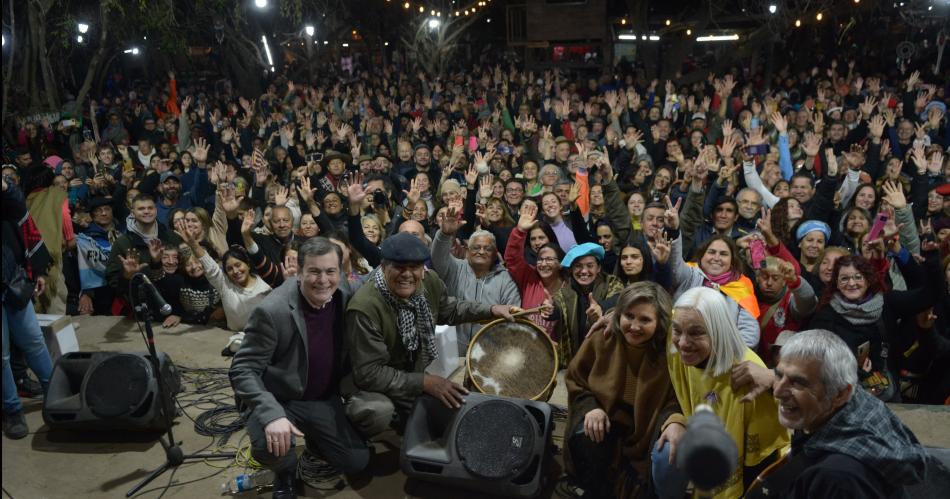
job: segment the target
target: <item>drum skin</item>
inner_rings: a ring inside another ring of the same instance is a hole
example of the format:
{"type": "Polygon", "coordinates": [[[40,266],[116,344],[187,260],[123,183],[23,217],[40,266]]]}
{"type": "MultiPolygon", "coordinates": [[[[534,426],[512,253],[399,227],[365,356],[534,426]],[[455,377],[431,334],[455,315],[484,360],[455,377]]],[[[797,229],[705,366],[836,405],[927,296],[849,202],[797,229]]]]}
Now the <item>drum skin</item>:
{"type": "Polygon", "coordinates": [[[514,321],[499,319],[486,324],[474,336],[467,351],[467,385],[481,393],[531,400],[547,401],[553,392],[557,377],[558,356],[556,346],[539,326],[527,320],[518,318],[514,321]]]}

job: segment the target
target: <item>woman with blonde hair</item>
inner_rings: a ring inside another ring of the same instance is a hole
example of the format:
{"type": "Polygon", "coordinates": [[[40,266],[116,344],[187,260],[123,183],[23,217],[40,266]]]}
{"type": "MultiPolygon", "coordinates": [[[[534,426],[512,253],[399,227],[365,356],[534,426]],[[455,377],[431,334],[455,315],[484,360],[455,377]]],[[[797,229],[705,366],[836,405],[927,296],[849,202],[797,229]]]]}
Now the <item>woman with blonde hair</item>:
{"type": "Polygon", "coordinates": [[[672,299],[665,289],[656,283],[644,281],[632,284],[622,291],[606,334],[594,334],[582,343],[569,367],[565,378],[568,390],[568,424],[565,430],[565,460],[570,478],[593,497],[650,497],[650,451],[658,434],[671,426],[678,425],[683,428],[685,424],[668,374],[665,348],[672,317],[672,299]]]}
{"type": "MultiPolygon", "coordinates": [[[[690,417],[700,405],[708,405],[719,418],[736,443],[739,451],[739,465],[727,481],[708,493],[708,497],[725,498],[740,497],[745,489],[765,467],[775,461],[789,444],[789,433],[777,420],[778,408],[775,399],[767,392],[753,398],[742,392],[733,391],[731,384],[732,368],[745,360],[764,368],[762,360],[744,343],[732,314],[728,312],[727,299],[722,293],[708,287],[694,287],[681,294],[674,304],[672,326],[666,351],[669,374],[683,416],[690,417]]],[[[685,429],[675,429],[661,435],[653,455],[653,475],[660,497],[682,497],[686,486],[685,474],[674,466],[676,449],[685,429]]]]}

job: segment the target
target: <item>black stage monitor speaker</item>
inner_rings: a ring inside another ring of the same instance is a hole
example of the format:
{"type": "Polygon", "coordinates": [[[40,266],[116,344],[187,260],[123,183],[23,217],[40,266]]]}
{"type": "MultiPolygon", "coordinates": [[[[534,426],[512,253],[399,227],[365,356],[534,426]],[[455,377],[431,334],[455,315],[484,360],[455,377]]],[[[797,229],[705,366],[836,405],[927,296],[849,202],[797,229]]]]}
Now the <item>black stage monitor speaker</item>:
{"type": "Polygon", "coordinates": [[[537,495],[543,486],[542,480],[551,454],[551,438],[554,425],[551,407],[547,403],[487,395],[473,392],[466,396],[466,401],[460,409],[448,409],[440,401],[426,394],[419,398],[407,422],[400,459],[402,471],[408,476],[441,484],[458,486],[485,493],[514,497],[532,497],[537,495]]]}
{"type": "MultiPolygon", "coordinates": [[[[144,352],[125,353],[113,352],[72,352],[64,355],[59,359],[53,369],[43,411],[44,421],[53,429],[82,430],[165,430],[168,426],[166,418],[162,415],[162,401],[158,398],[160,391],[149,354],[144,352]]],[[[176,367],[166,354],[159,352],[159,363],[166,389],[164,394],[168,407],[175,408],[174,396],[180,391],[180,380],[176,367]]]]}

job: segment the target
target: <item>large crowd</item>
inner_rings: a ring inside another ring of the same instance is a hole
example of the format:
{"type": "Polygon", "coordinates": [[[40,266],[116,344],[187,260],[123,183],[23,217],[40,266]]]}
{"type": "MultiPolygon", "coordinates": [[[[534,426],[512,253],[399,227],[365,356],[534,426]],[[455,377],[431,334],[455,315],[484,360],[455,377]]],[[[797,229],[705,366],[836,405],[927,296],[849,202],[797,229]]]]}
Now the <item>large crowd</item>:
{"type": "MultiPolygon", "coordinates": [[[[770,81],[735,70],[686,83],[645,79],[637,70],[598,77],[488,65],[439,77],[395,67],[362,68],[304,83],[275,78],[261,95],[238,95],[229,82],[179,80],[175,72],[156,82],[114,81],[77,116],[57,122],[17,120],[16,144],[4,143],[3,187],[4,253],[4,418],[21,410],[15,393],[29,383],[27,364],[45,385],[51,367],[21,330],[32,312],[12,303],[17,274],[36,284],[35,310],[61,314],[129,315],[139,297],[129,283],[139,271],[147,274],[174,311],[160,325],[215,324],[245,335],[232,369],[235,389],[252,410],[267,406],[266,416],[248,424],[257,448],[271,449],[271,422],[294,413],[283,401],[339,393],[357,434],[373,434],[400,418],[422,391],[457,405],[465,388],[419,373],[434,356],[434,324],[457,324],[458,353],[463,359],[480,320],[521,312],[556,344],[570,397],[566,452],[569,472],[594,498],[651,493],[681,498],[687,483],[670,456],[697,404],[711,404],[739,445],[741,467],[716,493],[735,498],[790,441],[787,429],[813,431],[802,397],[816,378],[825,386],[817,407],[849,408],[848,423],[904,428],[884,411],[877,422],[859,416],[887,410],[872,401],[942,404],[950,401],[950,136],[946,114],[950,82],[917,72],[865,73],[853,62],[831,61],[821,67],[779,70],[770,81]],[[305,320],[343,321],[329,358],[313,352],[293,362],[334,365],[319,381],[272,395],[255,382],[268,358],[288,345],[261,340],[276,295],[295,302],[284,283],[299,283],[305,320]],[[310,267],[327,253],[341,255],[338,282],[326,295],[329,269],[310,267]],[[819,355],[828,363],[817,377],[782,354],[786,349],[805,359],[819,355]],[[338,289],[351,299],[344,309],[321,308],[338,289]],[[834,397],[844,381],[852,387],[845,401],[834,397]],[[387,394],[389,411],[380,415],[378,393],[387,394]],[[9,363],[8,322],[16,352],[9,363]]],[[[920,476],[913,435],[901,434],[907,445],[865,449],[870,455],[905,452],[904,466],[887,461],[888,478],[865,477],[858,486],[889,490],[920,476]]],[[[347,453],[341,468],[360,469],[359,458],[347,453]]],[[[825,481],[813,494],[843,485],[825,481]]]]}

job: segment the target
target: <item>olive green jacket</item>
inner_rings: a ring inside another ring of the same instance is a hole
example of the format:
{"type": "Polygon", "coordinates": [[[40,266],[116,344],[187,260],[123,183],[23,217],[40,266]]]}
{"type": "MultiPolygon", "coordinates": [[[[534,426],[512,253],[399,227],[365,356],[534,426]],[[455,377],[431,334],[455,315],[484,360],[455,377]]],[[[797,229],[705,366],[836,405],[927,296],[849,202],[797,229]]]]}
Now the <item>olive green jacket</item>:
{"type": "MultiPolygon", "coordinates": [[[[366,283],[353,295],[346,309],[344,343],[345,353],[353,370],[341,382],[341,392],[346,396],[361,390],[381,393],[395,399],[415,398],[422,393],[424,369],[431,360],[422,345],[416,352],[407,352],[397,327],[396,312],[386,301],[373,283],[373,274],[369,275],[366,283]]],[[[491,305],[457,300],[449,296],[444,285],[435,272],[427,271],[422,283],[422,290],[429,304],[435,324],[453,325],[491,319],[491,305]]]]}

